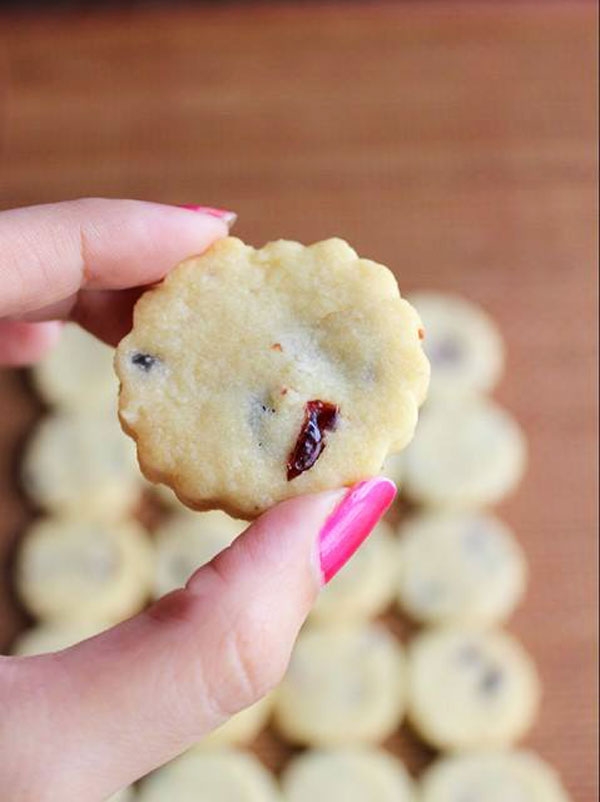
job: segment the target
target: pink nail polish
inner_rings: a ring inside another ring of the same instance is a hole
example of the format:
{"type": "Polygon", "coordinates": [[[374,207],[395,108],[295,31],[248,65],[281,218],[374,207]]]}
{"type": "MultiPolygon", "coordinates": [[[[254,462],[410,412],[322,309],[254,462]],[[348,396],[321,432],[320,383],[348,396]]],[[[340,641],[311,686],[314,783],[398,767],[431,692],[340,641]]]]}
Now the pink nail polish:
{"type": "Polygon", "coordinates": [[[206,206],[185,204],[180,206],[182,208],[199,213],[219,218],[225,222],[230,229],[233,226],[237,219],[237,213],[230,211],[206,206]]]}
{"type": "Polygon", "coordinates": [[[354,485],[327,520],[319,536],[319,554],[323,584],[328,583],[347,562],[371,532],[393,501],[397,491],[393,482],[383,477],[377,477],[354,485]]]}

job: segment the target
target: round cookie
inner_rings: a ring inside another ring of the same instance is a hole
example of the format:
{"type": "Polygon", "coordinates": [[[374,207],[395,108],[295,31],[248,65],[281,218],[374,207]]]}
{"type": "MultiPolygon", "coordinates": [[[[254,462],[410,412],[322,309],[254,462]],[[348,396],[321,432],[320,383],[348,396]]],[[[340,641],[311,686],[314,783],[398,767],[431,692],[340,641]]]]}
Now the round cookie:
{"type": "Polygon", "coordinates": [[[148,479],[170,485],[185,504],[196,509],[221,508],[235,517],[252,518],[284,498],[354,483],[377,473],[388,453],[402,449],[412,439],[419,407],[427,391],[429,368],[419,337],[421,322],[415,310],[400,296],[395,279],[389,269],[358,256],[343,240],[332,239],[305,247],[296,242],[276,241],[257,250],[232,237],[219,240],[203,255],[180,264],[159,286],[145,293],[135,306],[134,327],[117,348],[116,368],[121,381],[120,416],[123,427],[137,441],[140,464],[148,479]]]}
{"type": "Polygon", "coordinates": [[[423,322],[425,332],[424,349],[431,365],[430,398],[449,397],[464,397],[468,395],[490,393],[497,384],[504,367],[504,348],[500,332],[491,317],[474,303],[458,296],[432,292],[418,292],[410,295],[408,299],[417,310],[423,322]]]}
{"type": "Polygon", "coordinates": [[[461,623],[495,624],[507,618],[517,605],[525,590],[527,570],[523,551],[510,530],[496,518],[488,513],[468,512],[437,512],[415,515],[400,526],[398,586],[398,602],[403,611],[419,622],[432,624],[461,623]]]}
{"type": "Polygon", "coordinates": [[[455,627],[430,630],[417,636],[410,645],[408,666],[409,684],[408,714],[412,724],[430,745],[447,751],[503,747],[513,743],[523,736],[533,723],[540,699],[540,683],[534,664],[520,644],[505,632],[484,630],[471,627],[455,627]]]}
{"type": "Polygon", "coordinates": [[[64,327],[57,345],[39,362],[32,369],[32,377],[34,385],[42,398],[51,404],[70,411],[80,411],[115,412],[119,385],[113,369],[114,350],[73,323],[67,323],[64,327]]]}
{"type": "Polygon", "coordinates": [[[159,597],[177,588],[183,587],[196,569],[211,561],[213,557],[227,547],[246,527],[245,522],[233,519],[219,511],[193,513],[184,508],[155,531],[156,560],[155,564],[154,595],[159,597]]]}
{"type": "Polygon", "coordinates": [[[526,447],[523,433],[513,418],[502,408],[490,400],[473,398],[468,401],[428,405],[422,416],[414,441],[405,453],[405,473],[404,490],[415,502],[436,506],[473,507],[492,505],[500,501],[517,486],[523,474],[526,458],[526,447]]]}
{"type": "Polygon", "coordinates": [[[44,623],[33,626],[21,633],[14,642],[11,649],[11,654],[18,656],[31,656],[60,651],[95,635],[110,627],[110,623],[102,624],[95,621],[79,622],[71,622],[44,623]]]}
{"type": "Polygon", "coordinates": [[[254,756],[236,750],[202,751],[192,750],[149,775],[142,781],[139,791],[138,802],[165,802],[169,800],[176,802],[249,802],[281,802],[281,797],[273,777],[254,756]]]}
{"type": "Polygon", "coordinates": [[[501,751],[471,754],[449,757],[437,761],[426,772],[421,782],[422,802],[525,802],[569,802],[569,797],[556,771],[532,751],[501,751]]]}
{"type": "Polygon", "coordinates": [[[223,724],[196,744],[193,748],[198,749],[243,745],[251,743],[265,727],[273,709],[276,694],[272,692],[249,707],[234,715],[223,724]]]}
{"type": "Polygon", "coordinates": [[[416,798],[414,785],[402,763],[392,755],[379,749],[355,748],[333,750],[318,750],[306,752],[292,760],[285,769],[282,778],[283,796],[287,802],[413,802],[416,798]]]}
{"type": "Polygon", "coordinates": [[[383,626],[372,624],[359,627],[345,625],[309,628],[301,634],[296,644],[287,673],[278,691],[275,708],[275,722],[280,733],[291,742],[319,746],[332,746],[382,741],[398,727],[404,714],[406,690],[404,654],[399,644],[383,626]]]}
{"type": "Polygon", "coordinates": [[[384,522],[380,522],[367,540],[331,582],[323,588],[311,613],[312,619],[326,623],[340,621],[356,622],[376,617],[390,604],[393,598],[396,575],[396,553],[397,543],[390,526],[384,522]]]}
{"type": "Polygon", "coordinates": [[[46,519],[36,522],[25,534],[18,557],[16,580],[17,589],[24,604],[31,613],[45,621],[100,622],[116,622],[138,611],[150,595],[153,568],[153,551],[145,531],[135,521],[115,524],[84,519],[46,519]]]}
{"type": "Polygon", "coordinates": [[[82,514],[105,518],[117,518],[129,511],[139,498],[142,478],[135,460],[135,452],[129,439],[122,434],[115,417],[109,415],[71,414],[61,413],[43,418],[36,428],[26,450],[23,466],[23,484],[30,498],[49,512],[82,514]]]}

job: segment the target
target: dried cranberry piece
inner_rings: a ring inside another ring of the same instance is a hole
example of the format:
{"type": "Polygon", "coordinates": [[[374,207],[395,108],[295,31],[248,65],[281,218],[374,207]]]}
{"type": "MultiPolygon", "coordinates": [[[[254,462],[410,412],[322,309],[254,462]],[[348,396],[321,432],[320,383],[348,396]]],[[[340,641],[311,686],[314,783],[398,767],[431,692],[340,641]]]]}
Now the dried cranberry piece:
{"type": "Polygon", "coordinates": [[[319,400],[313,400],[306,403],[304,421],[295,445],[289,456],[287,464],[287,480],[290,481],[313,466],[326,446],[325,435],[327,431],[335,430],[339,416],[339,406],[319,400]]]}

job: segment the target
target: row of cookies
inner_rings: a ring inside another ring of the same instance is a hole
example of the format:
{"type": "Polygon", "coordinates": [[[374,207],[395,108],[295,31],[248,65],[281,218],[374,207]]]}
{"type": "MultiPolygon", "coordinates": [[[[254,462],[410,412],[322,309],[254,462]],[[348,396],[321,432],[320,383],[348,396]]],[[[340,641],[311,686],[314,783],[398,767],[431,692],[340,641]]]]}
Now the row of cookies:
{"type": "Polygon", "coordinates": [[[278,783],[255,757],[247,753],[231,749],[200,753],[189,752],[145,778],[140,785],[138,802],[162,802],[166,799],[176,799],[180,802],[195,802],[201,798],[217,802],[234,799],[238,802],[450,802],[498,800],[521,800],[529,802],[566,802],[567,796],[556,773],[533,753],[522,751],[498,751],[443,758],[434,763],[416,783],[398,759],[381,749],[370,747],[353,747],[340,749],[312,750],[291,759],[278,783]]]}
{"type": "MultiPolygon", "coordinates": [[[[441,758],[426,774],[423,783],[424,798],[485,800],[492,799],[566,799],[566,792],[537,780],[529,788],[511,756],[508,773],[506,760],[480,750],[512,748],[530,729],[538,709],[542,689],[535,665],[521,644],[505,631],[495,628],[507,620],[522,598],[528,578],[525,556],[515,535],[488,510],[511,492],[522,478],[526,461],[526,442],[518,423],[487,395],[495,388],[504,366],[504,349],[499,331],[487,314],[467,300],[436,293],[419,293],[410,299],[420,313],[426,329],[425,349],[432,367],[430,394],[414,439],[394,468],[401,471],[403,491],[417,509],[400,527],[401,547],[399,598],[402,610],[424,628],[409,645],[409,719],[424,741],[436,749],[463,757],[441,758]]],[[[537,757],[530,755],[517,761],[521,767],[540,763],[537,757]]]]}

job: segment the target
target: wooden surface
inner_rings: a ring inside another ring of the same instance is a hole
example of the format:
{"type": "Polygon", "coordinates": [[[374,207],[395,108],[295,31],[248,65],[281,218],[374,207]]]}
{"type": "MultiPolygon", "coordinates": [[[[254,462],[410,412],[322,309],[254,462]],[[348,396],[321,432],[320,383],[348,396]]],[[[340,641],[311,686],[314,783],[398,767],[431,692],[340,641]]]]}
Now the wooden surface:
{"type": "MultiPolygon", "coordinates": [[[[530,468],[522,488],[500,511],[522,537],[533,576],[527,601],[510,624],[538,660],[545,687],[543,712],[529,741],[560,768],[576,800],[596,800],[597,671],[596,342],[596,12],[594,3],[460,4],[449,3],[176,9],[48,17],[0,15],[0,208],[92,194],[220,205],[240,212],[237,234],[256,244],[281,236],[310,241],[338,233],[363,253],[394,267],[403,291],[421,287],[458,291],[484,304],[497,318],[509,345],[508,372],[498,394],[526,428],[531,448],[530,468]]],[[[13,468],[23,436],[38,410],[20,375],[6,372],[0,375],[0,546],[5,563],[27,514],[15,488],[13,468]]],[[[6,645],[24,621],[6,588],[0,595],[0,646],[6,645]]]]}

